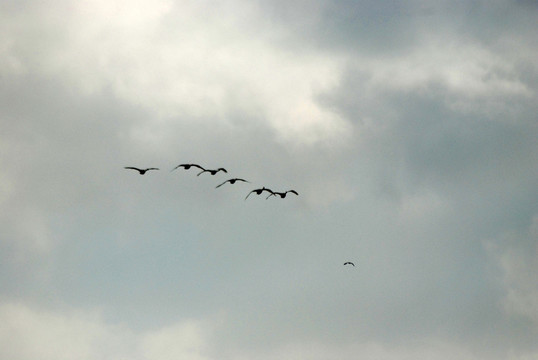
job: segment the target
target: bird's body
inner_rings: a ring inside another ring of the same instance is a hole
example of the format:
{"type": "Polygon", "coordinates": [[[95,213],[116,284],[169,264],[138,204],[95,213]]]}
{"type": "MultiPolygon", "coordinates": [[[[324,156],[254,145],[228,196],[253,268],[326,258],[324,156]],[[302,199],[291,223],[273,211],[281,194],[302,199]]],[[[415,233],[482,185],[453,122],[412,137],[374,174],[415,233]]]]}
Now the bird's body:
{"type": "Polygon", "coordinates": [[[159,170],[159,168],[150,168],[142,169],[134,167],[123,167],[126,169],[130,169],[138,171],[140,175],[144,175],[147,171],[154,170],[159,170]]]}
{"type": "Polygon", "coordinates": [[[220,184],[215,187],[218,188],[223,185],[227,183],[233,184],[237,181],[246,182],[250,182],[244,179],[238,178],[231,178],[233,179],[229,179],[220,184]]]}
{"type": "Polygon", "coordinates": [[[351,262],[346,262],[345,261],[344,266],[346,265],[350,265],[355,266],[355,264],[351,262]]]}
{"type": "Polygon", "coordinates": [[[256,193],[256,195],[260,195],[261,194],[265,191],[269,192],[270,194],[274,194],[272,190],[271,190],[267,188],[263,187],[261,188],[252,190],[245,198],[245,200],[251,195],[249,194],[256,193]]]}
{"type": "Polygon", "coordinates": [[[170,171],[172,171],[178,169],[179,167],[183,167],[185,170],[189,170],[191,167],[195,167],[200,169],[202,170],[206,170],[203,167],[197,164],[180,164],[170,171]]]}
{"type": "Polygon", "coordinates": [[[292,193],[296,195],[299,195],[297,191],[293,190],[287,190],[289,191],[281,192],[273,192],[265,199],[267,199],[272,196],[280,196],[280,198],[285,198],[287,194],[288,193],[292,193]]]}
{"type": "Polygon", "coordinates": [[[214,175],[220,171],[224,171],[222,172],[227,173],[227,170],[223,168],[219,168],[215,170],[205,169],[202,170],[202,171],[197,174],[197,176],[199,176],[203,173],[205,172],[209,172],[212,175],[214,175]]]}

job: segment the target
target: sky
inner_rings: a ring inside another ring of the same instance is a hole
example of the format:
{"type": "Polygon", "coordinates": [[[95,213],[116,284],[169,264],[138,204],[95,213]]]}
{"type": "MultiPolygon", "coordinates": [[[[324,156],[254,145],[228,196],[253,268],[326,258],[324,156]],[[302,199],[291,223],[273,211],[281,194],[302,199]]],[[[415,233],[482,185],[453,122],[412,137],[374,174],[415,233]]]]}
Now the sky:
{"type": "Polygon", "coordinates": [[[111,0],[73,1],[3,0],[0,7],[0,358],[15,360],[169,360],[324,360],[328,359],[415,360],[529,360],[538,358],[538,2],[530,0],[403,1],[239,0],[111,0]],[[246,194],[262,186],[278,191],[297,190],[284,199],[246,194]],[[173,167],[192,162],[209,169],[227,168],[215,175],[173,167]],[[125,166],[160,168],[142,176],[125,166]],[[233,177],[244,178],[250,182],[215,186],[233,177]]]}

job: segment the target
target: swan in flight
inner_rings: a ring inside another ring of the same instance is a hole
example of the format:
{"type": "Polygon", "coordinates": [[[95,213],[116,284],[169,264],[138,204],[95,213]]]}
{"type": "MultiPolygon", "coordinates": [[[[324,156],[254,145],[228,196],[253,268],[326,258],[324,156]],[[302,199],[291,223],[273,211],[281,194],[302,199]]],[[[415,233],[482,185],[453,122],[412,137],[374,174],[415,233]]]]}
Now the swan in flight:
{"type": "Polygon", "coordinates": [[[150,168],[142,169],[134,167],[123,167],[126,169],[130,169],[138,171],[140,175],[144,175],[147,171],[154,170],[159,170],[159,168],[150,168]]]}
{"type": "Polygon", "coordinates": [[[287,190],[289,191],[281,192],[272,192],[272,193],[268,195],[266,199],[267,199],[272,196],[280,196],[280,198],[285,198],[287,194],[288,193],[292,193],[296,195],[299,195],[297,191],[293,190],[287,190]]]}
{"type": "Polygon", "coordinates": [[[249,194],[256,193],[258,195],[259,195],[265,191],[270,192],[268,193],[273,194],[273,191],[267,188],[263,187],[261,188],[252,190],[245,198],[245,200],[251,195],[249,194]]]}
{"type": "Polygon", "coordinates": [[[223,185],[227,183],[233,184],[237,181],[248,182],[247,180],[239,178],[231,178],[233,179],[229,179],[220,184],[215,187],[218,188],[223,185]]]}
{"type": "Polygon", "coordinates": [[[214,175],[220,171],[224,171],[222,172],[227,173],[227,170],[223,168],[219,168],[215,170],[204,169],[196,175],[199,176],[204,172],[208,172],[212,175],[214,175]]]}
{"type": "Polygon", "coordinates": [[[196,167],[202,170],[206,170],[201,166],[196,164],[180,164],[170,171],[173,171],[179,168],[179,167],[183,167],[186,170],[188,170],[192,167],[196,167]]]}

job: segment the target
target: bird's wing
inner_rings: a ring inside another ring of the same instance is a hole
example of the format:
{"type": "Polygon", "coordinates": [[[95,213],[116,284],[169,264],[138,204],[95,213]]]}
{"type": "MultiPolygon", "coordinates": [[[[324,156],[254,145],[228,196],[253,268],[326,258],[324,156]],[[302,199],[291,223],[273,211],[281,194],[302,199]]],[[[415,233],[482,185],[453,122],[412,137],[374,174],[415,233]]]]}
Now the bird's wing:
{"type": "Polygon", "coordinates": [[[134,167],[123,167],[126,169],[131,169],[139,171],[141,171],[141,169],[134,167]]]}
{"type": "Polygon", "coordinates": [[[227,180],[222,183],[216,186],[216,188],[218,188],[226,183],[230,181],[231,180],[227,180]]]}
{"type": "Polygon", "coordinates": [[[202,170],[207,170],[201,166],[197,164],[190,164],[190,166],[196,167],[202,170]]]}
{"type": "Polygon", "coordinates": [[[159,168],[147,168],[149,169],[145,169],[148,170],[159,170],[159,168]]]}
{"type": "Polygon", "coordinates": [[[245,198],[245,201],[249,196],[249,195],[258,190],[256,189],[254,190],[253,190],[250,192],[248,194],[245,198]]]}
{"type": "Polygon", "coordinates": [[[290,190],[286,192],[290,192],[296,195],[299,195],[297,191],[293,190],[290,190]]]}
{"type": "Polygon", "coordinates": [[[274,196],[275,196],[275,193],[271,193],[266,197],[266,201],[269,197],[274,196]]]}
{"type": "Polygon", "coordinates": [[[178,165],[171,170],[172,171],[173,171],[179,168],[180,167],[184,166],[184,164],[179,164],[181,165],[178,165]]]}
{"type": "Polygon", "coordinates": [[[221,170],[225,173],[227,173],[227,170],[224,168],[220,168],[217,170],[221,170]]]}
{"type": "Polygon", "coordinates": [[[200,176],[202,173],[207,172],[210,170],[203,169],[202,171],[197,174],[197,176],[200,176]]]}

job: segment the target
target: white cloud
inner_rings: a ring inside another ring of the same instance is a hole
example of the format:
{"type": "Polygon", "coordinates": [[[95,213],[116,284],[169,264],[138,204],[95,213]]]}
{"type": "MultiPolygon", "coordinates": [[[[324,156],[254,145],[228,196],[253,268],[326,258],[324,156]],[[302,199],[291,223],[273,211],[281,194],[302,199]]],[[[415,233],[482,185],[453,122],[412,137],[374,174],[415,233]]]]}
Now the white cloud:
{"type": "Polygon", "coordinates": [[[326,139],[342,138],[348,133],[349,125],[336,114],[318,104],[315,99],[318,94],[332,88],[338,80],[341,62],[338,58],[320,53],[294,51],[277,46],[273,40],[281,36],[282,30],[267,21],[260,9],[248,2],[240,0],[231,0],[219,5],[207,2],[187,1],[175,4],[169,1],[157,1],[139,0],[134,3],[118,0],[110,2],[73,3],[67,2],[53,10],[49,9],[31,25],[23,19],[11,20],[4,30],[7,39],[25,38],[37,28],[43,34],[60,32],[67,35],[49,41],[45,35],[39,45],[27,38],[26,48],[14,49],[9,46],[9,40],[1,47],[3,55],[20,68],[58,78],[86,93],[92,93],[109,87],[120,99],[143,106],[154,115],[152,122],[164,118],[207,118],[226,122],[233,113],[241,112],[244,117],[257,121],[266,121],[284,141],[297,141],[301,143],[314,143],[326,139]]]}
{"type": "Polygon", "coordinates": [[[95,314],[81,313],[61,314],[33,309],[24,305],[13,303],[5,303],[0,305],[0,357],[5,359],[20,360],[45,360],[78,359],[82,360],[91,359],[112,359],[125,354],[129,349],[132,336],[125,328],[105,325],[95,314]]]}
{"type": "Polygon", "coordinates": [[[526,234],[508,233],[503,236],[501,240],[500,245],[496,245],[496,257],[499,265],[502,271],[502,280],[505,290],[505,297],[503,301],[503,305],[508,314],[524,317],[532,321],[538,329],[538,283],[535,276],[538,272],[538,215],[536,215],[530,228],[526,234]]]}
{"type": "Polygon", "coordinates": [[[144,336],[141,346],[144,359],[158,360],[179,359],[199,360],[210,359],[204,353],[207,347],[205,330],[197,321],[186,321],[186,322],[161,329],[144,336]]]}
{"type": "Polygon", "coordinates": [[[301,360],[321,360],[339,358],[356,358],[386,360],[439,360],[460,359],[464,360],[497,359],[523,360],[535,358],[536,354],[512,349],[503,354],[491,352],[479,347],[469,347],[449,341],[433,338],[427,338],[407,344],[393,344],[371,341],[360,341],[342,344],[292,341],[268,350],[227,348],[217,354],[218,350],[211,348],[210,338],[212,325],[210,321],[187,320],[157,329],[137,333],[122,324],[111,324],[104,321],[97,311],[74,311],[62,312],[39,309],[18,303],[1,303],[0,308],[0,357],[4,359],[17,360],[59,360],[63,359],[92,360],[122,359],[137,360],[165,360],[172,359],[195,360],[228,359],[241,360],[245,359],[262,360],[287,358],[301,360]]]}
{"type": "Polygon", "coordinates": [[[436,86],[444,90],[444,100],[448,107],[457,112],[468,113],[498,113],[508,108],[512,98],[529,99],[536,95],[533,89],[518,74],[517,64],[522,60],[530,60],[529,56],[525,54],[520,58],[497,52],[480,44],[456,38],[449,39],[438,34],[423,40],[421,46],[397,57],[379,58],[357,58],[354,63],[356,69],[367,76],[368,82],[365,86],[365,92],[382,93],[387,91],[401,93],[418,93],[427,97],[436,86]]]}
{"type": "MultiPolygon", "coordinates": [[[[426,339],[419,342],[403,345],[391,345],[374,342],[366,342],[354,343],[346,345],[331,345],[315,343],[310,343],[290,344],[281,348],[274,349],[272,352],[264,354],[245,354],[233,359],[242,360],[251,359],[260,360],[281,359],[285,358],[294,359],[324,360],[333,359],[365,359],[388,360],[448,360],[452,359],[471,360],[477,360],[485,358],[483,354],[477,353],[458,344],[434,339],[426,339]]],[[[514,357],[509,359],[524,359],[524,357],[514,357]]],[[[495,359],[500,359],[494,356],[486,358],[495,359]]]]}
{"type": "Polygon", "coordinates": [[[136,333],[123,325],[106,323],[97,311],[80,311],[62,312],[41,310],[17,303],[1,303],[0,308],[0,358],[15,360],[59,360],[63,359],[92,360],[122,359],[149,360],[162,360],[173,359],[196,360],[209,359],[202,354],[207,342],[207,322],[187,321],[156,330],[136,333]]]}

